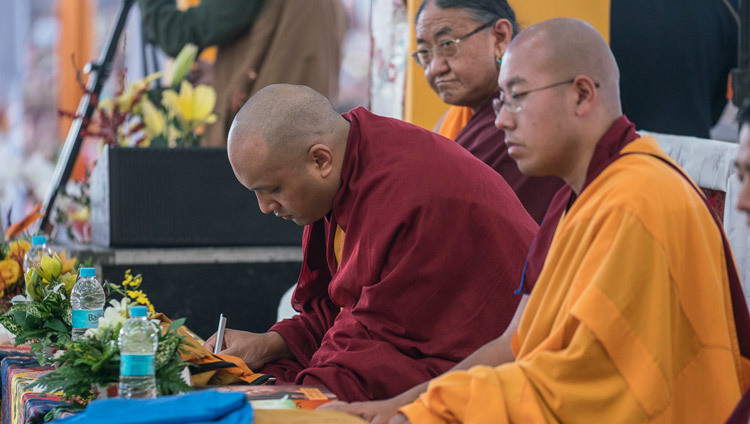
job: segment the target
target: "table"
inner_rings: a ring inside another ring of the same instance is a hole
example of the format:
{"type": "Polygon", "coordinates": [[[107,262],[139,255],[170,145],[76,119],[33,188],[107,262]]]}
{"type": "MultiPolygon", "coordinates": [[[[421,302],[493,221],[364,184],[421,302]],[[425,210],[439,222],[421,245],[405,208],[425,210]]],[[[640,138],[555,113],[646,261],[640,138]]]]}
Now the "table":
{"type": "Polygon", "coordinates": [[[43,395],[34,390],[34,383],[39,377],[52,371],[53,367],[41,367],[31,355],[28,346],[15,347],[11,346],[0,346],[0,357],[2,361],[0,367],[0,378],[2,382],[0,394],[2,398],[2,424],[30,423],[43,417],[53,406],[60,404],[60,397],[52,395],[43,395]]]}
{"type": "MultiPolygon", "coordinates": [[[[38,394],[34,389],[34,383],[36,379],[52,371],[52,367],[40,367],[35,359],[30,356],[28,347],[15,348],[10,346],[0,346],[0,356],[2,360],[0,367],[0,374],[2,381],[2,424],[28,424],[40,422],[43,416],[51,409],[61,403],[59,396],[38,394]]],[[[255,410],[255,424],[276,423],[280,422],[294,424],[361,424],[365,422],[357,417],[334,411],[286,410],[255,410]]]]}

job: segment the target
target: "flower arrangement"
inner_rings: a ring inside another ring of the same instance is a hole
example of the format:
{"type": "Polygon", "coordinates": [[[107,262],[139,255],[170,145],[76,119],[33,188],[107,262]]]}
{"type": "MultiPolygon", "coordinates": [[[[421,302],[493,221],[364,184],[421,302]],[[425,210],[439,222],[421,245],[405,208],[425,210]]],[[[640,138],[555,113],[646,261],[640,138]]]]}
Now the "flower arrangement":
{"type": "Polygon", "coordinates": [[[23,280],[23,267],[24,257],[30,246],[29,240],[24,239],[19,239],[6,243],[0,244],[0,308],[3,312],[7,311],[11,304],[9,299],[17,295],[22,294],[24,289],[23,280]]]}
{"type": "MultiPolygon", "coordinates": [[[[212,87],[205,85],[194,86],[186,78],[196,58],[198,47],[190,44],[183,48],[175,60],[168,88],[162,88],[157,84],[163,79],[161,73],[153,73],[126,86],[124,71],[118,73],[117,87],[112,98],[101,99],[91,96],[96,111],[91,120],[84,121],[83,135],[87,144],[94,145],[94,151],[104,144],[114,147],[191,147],[198,146],[206,125],[214,123],[217,118],[213,111],[216,101],[216,92],[212,87]]],[[[90,163],[80,181],[71,181],[63,188],[56,204],[54,222],[65,229],[69,239],[81,242],[91,241],[90,210],[90,176],[88,171],[94,166],[90,163]]],[[[61,110],[62,115],[74,118],[79,116],[61,110]]],[[[83,89],[88,89],[79,77],[79,83],[83,89]]]]}
{"type": "Polygon", "coordinates": [[[211,124],[217,119],[213,111],[216,100],[216,94],[213,88],[206,85],[199,85],[195,87],[185,78],[195,59],[197,52],[197,46],[188,44],[175,59],[174,70],[169,88],[163,89],[154,84],[162,77],[162,73],[154,73],[125,87],[124,75],[120,74],[119,85],[114,98],[99,101],[97,107],[98,121],[96,127],[89,125],[86,135],[99,137],[109,146],[134,147],[174,147],[197,146],[206,124],[211,124]]]}
{"type": "Polygon", "coordinates": [[[23,294],[25,289],[24,280],[24,259],[27,252],[30,248],[29,237],[20,235],[42,216],[39,212],[42,205],[37,205],[30,213],[20,221],[8,226],[7,230],[3,231],[2,224],[0,221],[0,234],[4,234],[0,242],[0,314],[4,314],[12,306],[11,299],[18,295],[23,294]]]}
{"type": "MultiPolygon", "coordinates": [[[[121,299],[110,299],[97,328],[87,330],[84,336],[74,341],[68,341],[63,345],[63,349],[56,359],[57,369],[39,379],[36,385],[46,392],[63,392],[63,400],[71,402],[75,408],[82,409],[94,396],[93,385],[105,386],[119,381],[119,354],[118,339],[119,331],[125,323],[129,306],[137,303],[148,307],[150,316],[154,315],[154,308],[140,287],[142,280],[141,274],[134,276],[127,270],[121,286],[105,282],[105,291],[110,294],[119,294],[121,299]]],[[[173,322],[159,333],[159,343],[155,358],[157,393],[161,395],[180,393],[191,390],[190,386],[180,376],[186,365],[180,353],[184,338],[177,333],[186,319],[180,319],[173,322]]]]}
{"type": "Polygon", "coordinates": [[[31,351],[42,364],[46,363],[49,352],[62,346],[70,340],[72,328],[72,315],[70,303],[70,293],[76,282],[79,265],[76,258],[67,259],[65,252],[58,254],[53,252],[53,256],[44,256],[36,267],[26,270],[24,276],[27,296],[17,295],[13,300],[13,304],[4,315],[0,316],[0,323],[9,331],[15,335],[15,345],[31,342],[31,351]]]}

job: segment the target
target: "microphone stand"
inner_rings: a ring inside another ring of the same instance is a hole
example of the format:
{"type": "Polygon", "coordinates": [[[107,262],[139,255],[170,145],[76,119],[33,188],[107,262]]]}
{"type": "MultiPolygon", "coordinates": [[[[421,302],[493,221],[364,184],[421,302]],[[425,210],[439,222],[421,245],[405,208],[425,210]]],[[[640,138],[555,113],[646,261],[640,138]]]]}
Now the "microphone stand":
{"type": "Polygon", "coordinates": [[[72,123],[53,174],[53,184],[46,198],[41,211],[44,215],[35,231],[51,234],[52,226],[49,218],[56,198],[60,190],[67,182],[70,177],[82,143],[82,138],[81,134],[84,122],[88,122],[92,116],[95,109],[92,99],[98,99],[104,85],[110,74],[115,53],[130,10],[136,0],[123,0],[118,12],[116,24],[110,35],[98,62],[87,64],[83,71],[89,75],[86,90],[81,99],[76,113],[76,117],[72,123]]]}

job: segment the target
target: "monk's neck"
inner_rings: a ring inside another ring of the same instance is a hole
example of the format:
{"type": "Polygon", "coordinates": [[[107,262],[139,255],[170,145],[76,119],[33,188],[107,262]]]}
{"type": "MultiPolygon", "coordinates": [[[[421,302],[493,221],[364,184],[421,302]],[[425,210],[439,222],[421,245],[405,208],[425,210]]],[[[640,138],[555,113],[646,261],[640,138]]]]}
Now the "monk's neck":
{"type": "Polygon", "coordinates": [[[589,166],[591,162],[596,144],[594,143],[586,146],[583,146],[580,152],[574,156],[576,160],[572,163],[570,167],[561,177],[571,188],[576,195],[580,195],[586,180],[589,166]]]}
{"type": "Polygon", "coordinates": [[[473,115],[475,115],[483,108],[490,103],[492,99],[497,95],[497,91],[491,95],[484,98],[470,105],[466,105],[471,109],[473,115]]]}

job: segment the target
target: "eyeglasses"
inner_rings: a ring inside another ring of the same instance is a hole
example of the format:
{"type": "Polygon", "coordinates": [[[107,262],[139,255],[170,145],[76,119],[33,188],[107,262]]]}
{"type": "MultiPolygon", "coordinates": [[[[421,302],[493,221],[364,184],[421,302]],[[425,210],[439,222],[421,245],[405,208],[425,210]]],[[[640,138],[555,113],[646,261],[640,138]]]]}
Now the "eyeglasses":
{"type": "Polygon", "coordinates": [[[450,40],[446,40],[440,41],[437,45],[430,49],[420,49],[412,53],[412,56],[419,66],[426,67],[430,64],[433,58],[433,49],[437,48],[436,55],[445,58],[449,58],[455,56],[459,51],[459,43],[464,40],[480,31],[493,25],[496,22],[488,22],[463,36],[450,40]]]}
{"type": "MultiPolygon", "coordinates": [[[[492,104],[493,110],[496,116],[499,115],[501,107],[505,107],[510,113],[519,113],[522,109],[521,99],[531,93],[548,89],[563,85],[575,83],[575,79],[570,79],[545,86],[532,89],[518,93],[510,94],[507,100],[504,92],[501,91],[499,98],[493,99],[492,104]]],[[[600,84],[595,82],[594,84],[596,88],[599,88],[600,84]]]]}
{"type": "Polygon", "coordinates": [[[492,104],[495,115],[499,115],[501,107],[505,107],[510,113],[519,113],[522,109],[521,99],[531,93],[548,89],[567,84],[571,84],[576,80],[572,79],[568,80],[555,83],[545,86],[521,92],[508,95],[509,98],[507,100],[505,93],[501,91],[499,98],[493,99],[492,104]]]}

